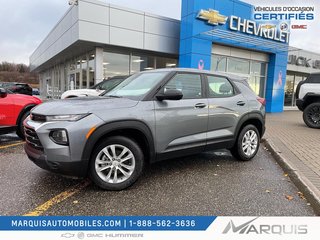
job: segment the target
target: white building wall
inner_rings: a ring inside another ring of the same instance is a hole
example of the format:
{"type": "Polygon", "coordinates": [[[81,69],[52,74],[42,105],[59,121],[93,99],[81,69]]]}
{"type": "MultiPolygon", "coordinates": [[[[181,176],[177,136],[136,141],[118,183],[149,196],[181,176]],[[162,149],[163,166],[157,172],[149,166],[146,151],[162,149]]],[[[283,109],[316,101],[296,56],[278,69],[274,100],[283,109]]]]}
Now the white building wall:
{"type": "Polygon", "coordinates": [[[30,57],[30,64],[31,70],[34,70],[40,65],[47,61],[72,44],[77,41],[79,37],[78,16],[78,7],[70,7],[63,17],[56,25],[52,30],[42,42],[30,57]]]}
{"type": "Polygon", "coordinates": [[[99,45],[127,47],[133,49],[154,51],[155,52],[178,55],[179,49],[180,21],[134,10],[108,4],[95,0],[79,0],[78,6],[72,6],[43,41],[30,57],[30,62],[31,70],[37,70],[37,68],[51,59],[73,44],[79,41],[84,41],[93,44],[99,45]]]}

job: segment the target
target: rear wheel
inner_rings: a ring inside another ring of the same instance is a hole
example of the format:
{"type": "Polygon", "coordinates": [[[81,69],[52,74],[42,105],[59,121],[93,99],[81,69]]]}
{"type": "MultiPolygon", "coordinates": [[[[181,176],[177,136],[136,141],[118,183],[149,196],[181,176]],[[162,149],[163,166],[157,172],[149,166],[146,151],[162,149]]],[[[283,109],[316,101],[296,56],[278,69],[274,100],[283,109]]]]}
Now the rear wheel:
{"type": "Polygon", "coordinates": [[[120,136],[114,136],[105,140],[98,145],[94,151],[90,163],[90,176],[94,183],[103,189],[108,190],[122,190],[132,185],[138,178],[141,174],[143,169],[144,159],[143,152],[137,143],[128,138],[120,136]]]}
{"type": "Polygon", "coordinates": [[[260,143],[260,136],[259,132],[255,126],[250,124],[250,125],[245,126],[241,131],[238,137],[234,146],[230,151],[235,158],[239,160],[246,161],[248,161],[255,157],[258,151],[260,143]]]}
{"type": "Polygon", "coordinates": [[[303,119],[305,123],[308,127],[313,128],[320,129],[320,103],[316,102],[318,103],[313,103],[307,106],[303,112],[303,119]]]}
{"type": "Polygon", "coordinates": [[[16,133],[20,138],[24,140],[25,138],[24,128],[23,123],[25,119],[29,116],[30,112],[28,111],[24,113],[19,122],[17,128],[16,133]]]}

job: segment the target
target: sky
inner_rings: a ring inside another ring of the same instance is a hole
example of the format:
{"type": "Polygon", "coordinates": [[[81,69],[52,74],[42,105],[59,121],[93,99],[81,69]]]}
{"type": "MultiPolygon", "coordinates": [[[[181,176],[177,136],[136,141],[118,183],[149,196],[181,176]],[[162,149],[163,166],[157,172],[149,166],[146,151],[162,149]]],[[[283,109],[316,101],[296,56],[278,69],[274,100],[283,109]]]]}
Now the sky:
{"type": "MultiPolygon", "coordinates": [[[[4,61],[29,64],[29,57],[36,48],[52,29],[65,13],[69,7],[68,0],[0,0],[0,62],[4,61]]],[[[173,18],[180,19],[181,0],[101,0],[101,1],[126,7],[148,12],[173,18]]],[[[290,45],[307,50],[320,53],[320,42],[318,38],[320,30],[319,17],[308,26],[308,30],[297,30],[292,32],[290,45]]],[[[303,1],[299,0],[243,0],[246,2],[261,6],[272,5],[287,4],[296,6],[300,6],[302,1],[304,6],[314,6],[320,10],[320,0],[307,0],[303,1]]],[[[316,16],[320,16],[320,13],[316,14],[316,16]]]]}

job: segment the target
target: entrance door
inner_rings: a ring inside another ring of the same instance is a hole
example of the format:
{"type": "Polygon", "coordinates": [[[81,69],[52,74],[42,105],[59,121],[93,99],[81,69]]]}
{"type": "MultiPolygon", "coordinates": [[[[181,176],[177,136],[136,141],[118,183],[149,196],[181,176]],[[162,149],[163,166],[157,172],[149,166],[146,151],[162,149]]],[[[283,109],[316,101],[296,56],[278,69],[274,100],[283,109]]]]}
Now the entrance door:
{"type": "Polygon", "coordinates": [[[80,80],[81,82],[80,76],[80,72],[76,72],[69,74],[69,88],[70,90],[79,89],[80,87],[80,80]]]}
{"type": "Polygon", "coordinates": [[[76,74],[73,73],[69,75],[69,89],[72,90],[77,89],[75,88],[75,84],[76,80],[75,82],[76,74]]]}

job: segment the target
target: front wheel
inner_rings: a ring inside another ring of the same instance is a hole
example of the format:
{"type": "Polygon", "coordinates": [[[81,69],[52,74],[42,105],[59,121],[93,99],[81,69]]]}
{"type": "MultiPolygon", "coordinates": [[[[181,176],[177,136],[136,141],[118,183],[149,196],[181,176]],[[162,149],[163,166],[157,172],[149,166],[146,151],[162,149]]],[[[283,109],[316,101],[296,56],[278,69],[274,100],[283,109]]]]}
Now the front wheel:
{"type": "Polygon", "coordinates": [[[95,149],[90,162],[89,174],[94,183],[104,190],[122,190],[129,187],[136,181],[141,174],[143,169],[144,159],[143,152],[137,143],[127,137],[115,136],[102,141],[95,149]]]}
{"type": "Polygon", "coordinates": [[[235,158],[239,160],[246,161],[248,161],[255,157],[258,151],[260,143],[260,136],[259,132],[255,126],[250,124],[250,125],[245,126],[241,131],[238,137],[234,146],[230,151],[235,158]]]}
{"type": "Polygon", "coordinates": [[[313,128],[320,129],[320,103],[313,103],[309,105],[308,105],[303,112],[303,119],[305,123],[308,127],[313,128]]]}

